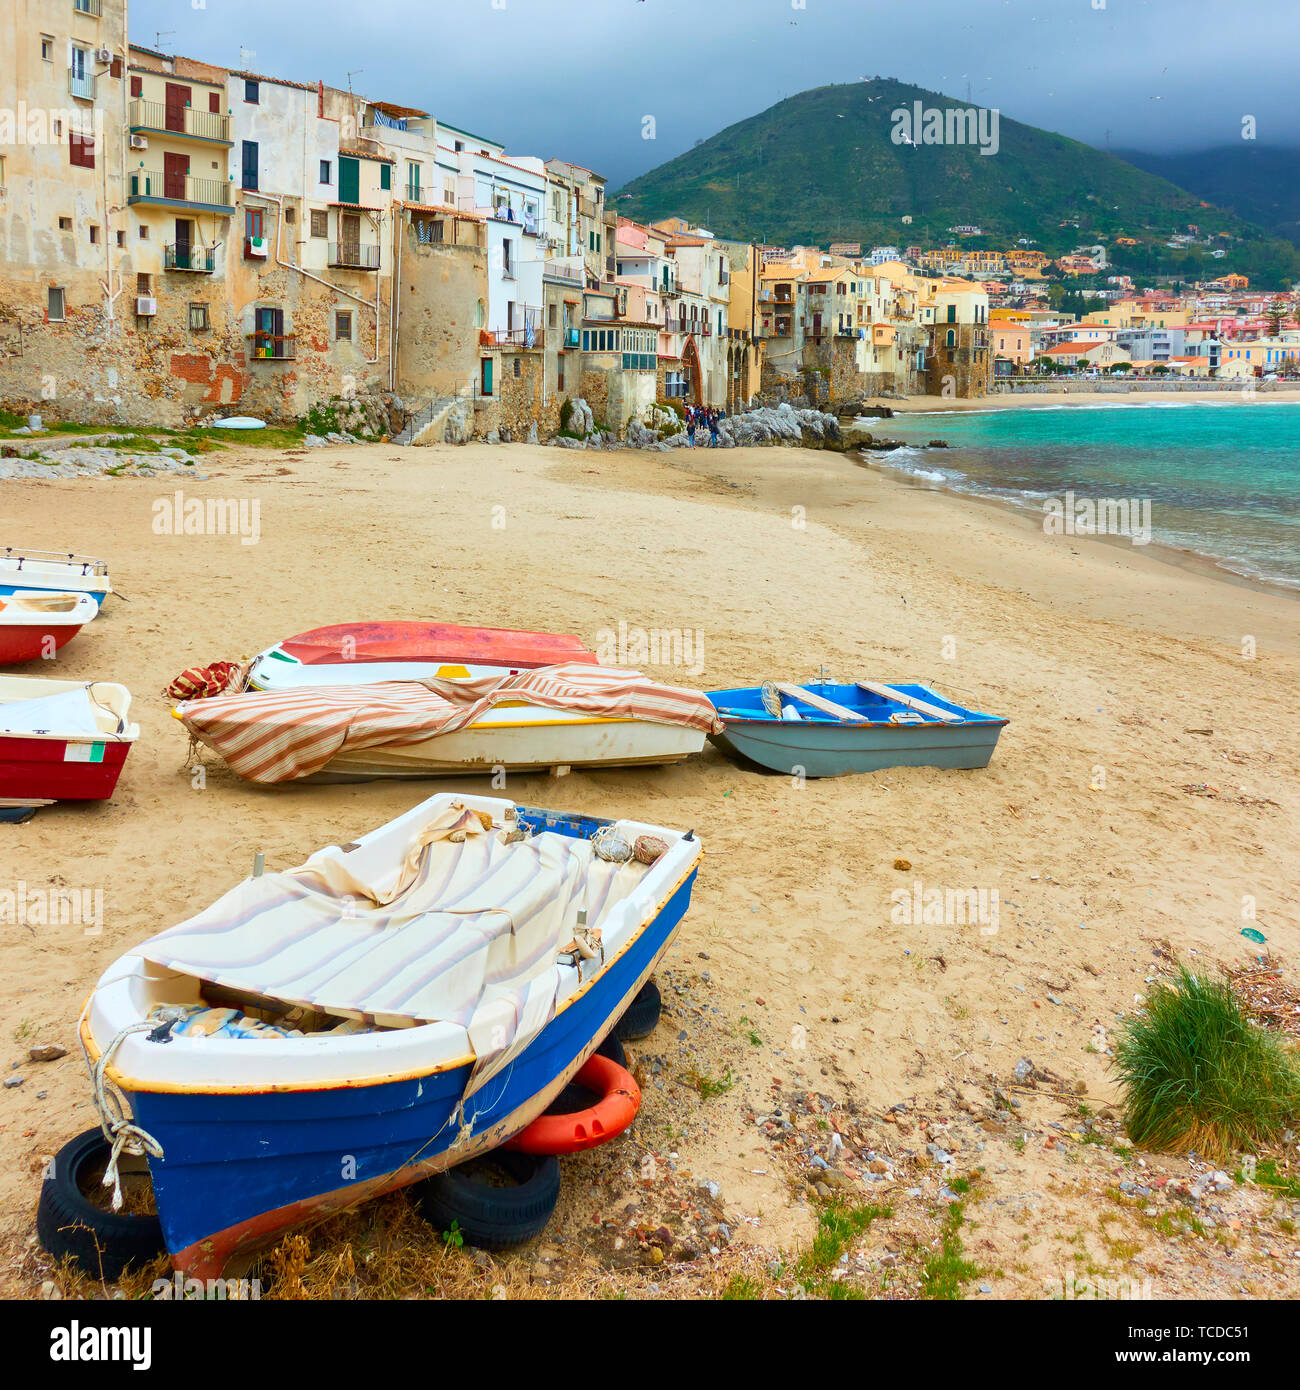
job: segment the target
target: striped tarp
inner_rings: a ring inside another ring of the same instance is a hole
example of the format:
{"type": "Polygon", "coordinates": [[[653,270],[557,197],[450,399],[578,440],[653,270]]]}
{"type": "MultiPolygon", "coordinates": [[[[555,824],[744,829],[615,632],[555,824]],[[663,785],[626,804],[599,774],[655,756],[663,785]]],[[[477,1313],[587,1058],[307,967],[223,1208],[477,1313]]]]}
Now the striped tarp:
{"type": "Polygon", "coordinates": [[[361,845],[321,850],[296,869],[250,878],[193,918],[149,940],[137,950],[146,960],[226,988],[387,1027],[443,1021],[464,1027],[477,1058],[472,1091],[509,1061],[555,1014],[558,954],[573,938],[581,908],[594,928],[645,873],[643,866],[610,864],[593,857],[591,842],[549,832],[512,843],[455,802],[407,843],[381,838],[361,845]]]}
{"type": "Polygon", "coordinates": [[[220,696],[182,704],[177,709],[191,735],[219,754],[237,774],[255,782],[276,783],[317,773],[338,752],[411,743],[467,727],[498,703],[510,701],[612,719],[635,719],[720,733],[723,726],[707,697],[698,691],[662,685],[638,673],[578,663],[568,663],[507,675],[460,681],[437,679],[220,696]]]}

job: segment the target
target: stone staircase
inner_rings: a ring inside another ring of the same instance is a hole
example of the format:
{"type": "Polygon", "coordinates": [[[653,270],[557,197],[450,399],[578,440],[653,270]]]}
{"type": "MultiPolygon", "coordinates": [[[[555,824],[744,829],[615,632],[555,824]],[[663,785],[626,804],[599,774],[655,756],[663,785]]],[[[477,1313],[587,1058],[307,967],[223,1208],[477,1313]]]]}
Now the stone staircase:
{"type": "Polygon", "coordinates": [[[463,420],[466,410],[458,411],[457,407],[465,407],[472,415],[472,406],[464,396],[446,396],[432,399],[409,418],[405,426],[392,442],[404,446],[419,446],[445,442],[464,443],[468,433],[463,420]],[[452,439],[448,440],[448,425],[455,423],[452,439]]]}

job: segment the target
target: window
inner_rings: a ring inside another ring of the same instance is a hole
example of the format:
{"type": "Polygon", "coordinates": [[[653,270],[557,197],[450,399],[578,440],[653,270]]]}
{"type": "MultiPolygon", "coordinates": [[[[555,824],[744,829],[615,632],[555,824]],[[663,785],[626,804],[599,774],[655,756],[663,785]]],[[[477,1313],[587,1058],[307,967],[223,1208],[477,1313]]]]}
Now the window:
{"type": "Polygon", "coordinates": [[[147,225],[141,224],[138,229],[139,235],[139,240],[144,241],[149,240],[149,234],[150,230],[147,225]]]}
{"type": "Polygon", "coordinates": [[[335,311],[335,337],[337,341],[352,341],[352,334],[353,315],[351,311],[335,311]]]}
{"type": "Polygon", "coordinates": [[[324,185],[329,185],[332,180],[332,172],[331,161],[327,160],[321,160],[319,182],[324,185]]]}
{"type": "Polygon", "coordinates": [[[152,288],[151,275],[147,273],[137,273],[137,287],[136,292],[138,297],[150,297],[152,294],[152,288]]]}
{"type": "Polygon", "coordinates": [[[72,220],[68,217],[59,217],[58,222],[59,230],[64,231],[72,231],[72,220]]]}
{"type": "Polygon", "coordinates": [[[260,84],[257,80],[245,79],[245,93],[244,98],[246,102],[253,104],[260,104],[260,84]]]}
{"type": "Polygon", "coordinates": [[[513,255],[513,243],[508,237],[502,240],[502,273],[504,278],[513,280],[515,277],[513,255]]]}
{"type": "Polygon", "coordinates": [[[946,346],[950,348],[955,347],[956,337],[955,330],[949,329],[946,334],[946,346]]]}
{"type": "Polygon", "coordinates": [[[95,169],[95,144],[93,136],[71,128],[69,133],[70,147],[70,162],[71,166],[95,169]]]}
{"type": "Polygon", "coordinates": [[[143,77],[136,75],[130,76],[130,94],[132,98],[138,99],[143,96],[143,77]]]}
{"type": "Polygon", "coordinates": [[[123,248],[125,245],[125,231],[119,230],[116,234],[116,243],[119,248],[123,248]]]}
{"type": "Polygon", "coordinates": [[[210,327],[209,312],[207,303],[192,303],[188,305],[189,323],[190,332],[201,332],[208,331],[210,327]]]}
{"type": "Polygon", "coordinates": [[[256,191],[259,186],[259,147],[256,142],[248,141],[242,141],[242,189],[256,191]]]}
{"type": "Polygon", "coordinates": [[[260,239],[265,236],[265,210],[260,208],[245,208],[245,235],[247,240],[260,239]]]}
{"type": "Polygon", "coordinates": [[[47,304],[47,317],[49,322],[62,322],[65,318],[65,307],[64,290],[60,287],[50,287],[48,291],[47,304]]]}
{"type": "Polygon", "coordinates": [[[515,357],[513,360],[513,374],[516,379],[520,378],[521,374],[521,365],[519,357],[515,357]]]}
{"type": "Polygon", "coordinates": [[[208,94],[209,96],[209,112],[212,114],[221,114],[222,103],[221,100],[221,94],[216,92],[212,92],[208,94]]]}
{"type": "Polygon", "coordinates": [[[284,211],[284,218],[287,225],[294,225],[296,221],[296,210],[292,207],[286,207],[284,211]]]}
{"type": "Polygon", "coordinates": [[[548,326],[554,328],[558,326],[558,306],[553,303],[548,306],[548,326]]]}
{"type": "Polygon", "coordinates": [[[445,179],[443,189],[443,205],[450,207],[456,207],[456,202],[455,185],[453,181],[445,179]]]}
{"type": "Polygon", "coordinates": [[[380,169],[380,189],[386,191],[391,190],[392,182],[392,167],[387,164],[381,164],[380,169]]]}
{"type": "Polygon", "coordinates": [[[44,61],[53,63],[54,57],[54,42],[53,38],[46,36],[42,36],[41,41],[41,56],[44,61]]]}
{"type": "Polygon", "coordinates": [[[99,226],[92,225],[88,227],[89,240],[92,245],[99,243],[99,226]]]}
{"type": "Polygon", "coordinates": [[[419,202],[421,195],[421,163],[408,161],[407,166],[407,195],[409,200],[419,202]]]}
{"type": "Polygon", "coordinates": [[[312,209],[310,213],[310,235],[314,238],[326,238],[328,234],[328,211],[312,209]]]}

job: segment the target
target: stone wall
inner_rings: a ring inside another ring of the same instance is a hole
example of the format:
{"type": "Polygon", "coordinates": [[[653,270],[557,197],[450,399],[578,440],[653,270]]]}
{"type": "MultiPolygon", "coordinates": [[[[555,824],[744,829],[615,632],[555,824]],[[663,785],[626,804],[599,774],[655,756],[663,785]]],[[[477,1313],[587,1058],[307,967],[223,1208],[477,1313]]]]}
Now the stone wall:
{"type": "Polygon", "coordinates": [[[397,366],[397,392],[414,400],[459,394],[473,387],[478,368],[478,332],[474,322],[478,302],[488,299],[486,253],[477,247],[422,244],[408,237],[403,244],[400,284],[399,351],[397,366]]]}
{"type": "Polygon", "coordinates": [[[563,396],[545,391],[545,359],[542,347],[531,349],[504,349],[495,353],[494,394],[491,398],[480,397],[475,400],[473,432],[476,437],[487,438],[495,436],[511,442],[525,442],[533,437],[542,440],[552,437],[559,428],[559,414],[563,396]]]}

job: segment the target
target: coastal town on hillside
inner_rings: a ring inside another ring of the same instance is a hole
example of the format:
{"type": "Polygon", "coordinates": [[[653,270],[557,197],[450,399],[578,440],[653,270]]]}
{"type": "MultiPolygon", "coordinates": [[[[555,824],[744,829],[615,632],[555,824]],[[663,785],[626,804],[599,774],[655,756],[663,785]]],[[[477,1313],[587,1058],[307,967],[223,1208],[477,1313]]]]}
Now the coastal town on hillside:
{"type": "MultiPolygon", "coordinates": [[[[1218,378],[1238,382],[1300,373],[1300,334],[1290,289],[1252,289],[1242,274],[1159,290],[1112,272],[1104,244],[1050,260],[1026,235],[1007,248],[975,249],[979,225],[953,225],[948,246],[769,246],[730,240],[674,216],[647,225],[620,215],[602,176],[567,159],[524,156],[418,108],[333,87],[225,68],[128,42],[123,0],[21,0],[29,42],[14,55],[17,90],[2,103],[15,112],[0,161],[0,242],[11,248],[0,285],[0,405],[11,412],[178,427],[227,413],[291,422],[336,399],[399,400],[403,442],[549,438],[568,432],[574,408],[612,436],[694,406],[735,414],[760,401],[794,399],[817,407],[916,394],[966,398],[1058,377],[1218,378]]],[[[1198,241],[1198,227],[1170,232],[1172,246],[1198,241]]]]}

